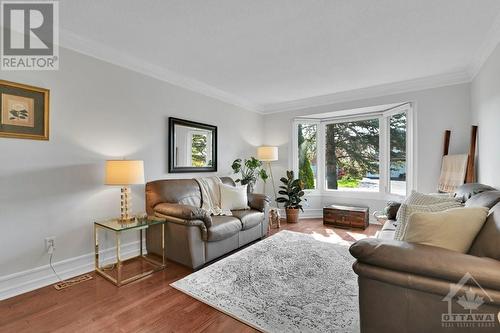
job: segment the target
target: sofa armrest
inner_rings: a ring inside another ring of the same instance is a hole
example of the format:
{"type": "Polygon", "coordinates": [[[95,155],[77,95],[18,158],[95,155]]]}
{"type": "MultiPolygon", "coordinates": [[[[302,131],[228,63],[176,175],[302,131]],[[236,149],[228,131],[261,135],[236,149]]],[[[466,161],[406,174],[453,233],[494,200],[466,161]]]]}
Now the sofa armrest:
{"type": "Polygon", "coordinates": [[[265,194],[249,193],[248,196],[248,203],[251,208],[259,211],[264,212],[267,207],[268,207],[270,202],[270,198],[266,195],[265,194]]]}
{"type": "Polygon", "coordinates": [[[208,229],[212,224],[212,219],[209,213],[205,210],[199,207],[188,205],[177,204],[171,203],[161,203],[154,206],[155,214],[160,217],[169,216],[184,220],[190,221],[195,220],[202,220],[208,229]]]}
{"type": "Polygon", "coordinates": [[[500,262],[490,258],[474,256],[437,247],[401,241],[370,238],[366,238],[355,243],[350,248],[350,252],[359,262],[392,270],[445,280],[456,283],[468,272],[475,278],[482,287],[500,290],[500,262]]]}

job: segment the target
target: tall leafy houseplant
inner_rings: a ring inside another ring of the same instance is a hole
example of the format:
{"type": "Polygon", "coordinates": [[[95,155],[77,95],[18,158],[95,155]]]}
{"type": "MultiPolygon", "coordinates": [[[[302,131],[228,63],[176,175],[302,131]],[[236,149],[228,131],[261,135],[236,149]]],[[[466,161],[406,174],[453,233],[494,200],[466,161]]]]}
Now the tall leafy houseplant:
{"type": "Polygon", "coordinates": [[[283,177],[280,180],[284,185],[279,186],[280,189],[278,193],[285,196],[276,198],[277,203],[284,203],[284,207],[286,208],[286,215],[288,223],[297,223],[299,215],[299,209],[303,212],[303,208],[301,202],[306,200],[305,198],[301,198],[304,196],[304,183],[299,179],[294,179],[294,171],[286,171],[287,178],[283,177]]]}
{"type": "Polygon", "coordinates": [[[265,182],[268,178],[267,172],[265,170],[262,166],[262,162],[254,157],[244,160],[240,159],[236,159],[232,164],[232,168],[234,173],[240,173],[241,177],[234,182],[242,184],[240,185],[248,185],[248,192],[252,193],[254,190],[255,184],[259,177],[265,182]]]}

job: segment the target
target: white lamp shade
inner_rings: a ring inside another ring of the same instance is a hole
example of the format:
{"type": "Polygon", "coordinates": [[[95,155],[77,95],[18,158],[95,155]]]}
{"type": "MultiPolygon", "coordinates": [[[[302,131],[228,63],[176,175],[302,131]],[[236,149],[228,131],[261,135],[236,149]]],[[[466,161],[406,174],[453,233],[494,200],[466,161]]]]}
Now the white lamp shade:
{"type": "Polygon", "coordinates": [[[262,146],[257,148],[257,159],[267,162],[273,161],[277,161],[278,159],[278,147],[272,146],[262,146]]]}
{"type": "Polygon", "coordinates": [[[105,168],[105,185],[124,185],[143,184],[145,183],[144,174],[144,164],[142,160],[107,160],[105,168]]]}

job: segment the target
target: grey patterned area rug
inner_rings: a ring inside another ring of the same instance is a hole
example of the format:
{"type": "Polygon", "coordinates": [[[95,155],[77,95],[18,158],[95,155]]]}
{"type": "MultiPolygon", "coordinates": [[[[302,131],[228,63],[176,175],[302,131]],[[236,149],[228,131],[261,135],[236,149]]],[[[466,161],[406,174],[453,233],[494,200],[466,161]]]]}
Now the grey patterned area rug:
{"type": "Polygon", "coordinates": [[[171,284],[175,288],[259,330],[266,332],[359,332],[358,307],[358,290],[356,276],[351,267],[354,260],[350,255],[346,244],[335,244],[328,242],[328,238],[320,235],[311,235],[287,231],[282,231],[171,284]]]}

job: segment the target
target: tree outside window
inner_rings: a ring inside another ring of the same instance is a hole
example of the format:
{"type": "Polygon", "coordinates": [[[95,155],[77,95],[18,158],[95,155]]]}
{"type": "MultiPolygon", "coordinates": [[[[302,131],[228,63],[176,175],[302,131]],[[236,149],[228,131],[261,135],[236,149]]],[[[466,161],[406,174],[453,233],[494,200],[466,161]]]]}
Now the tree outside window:
{"type": "Polygon", "coordinates": [[[406,194],[406,175],[407,151],[406,147],[407,127],[407,117],[406,113],[398,113],[390,117],[390,192],[395,194],[404,195],[406,194]]]}
{"type": "Polygon", "coordinates": [[[379,187],[378,181],[379,177],[379,119],[370,119],[368,120],[334,123],[326,125],[326,135],[325,166],[326,184],[328,189],[356,189],[361,188],[368,191],[378,191],[379,187]]]}
{"type": "Polygon", "coordinates": [[[318,128],[316,124],[298,124],[298,158],[299,178],[304,182],[304,189],[316,189],[317,169],[317,130],[318,128]]]}

